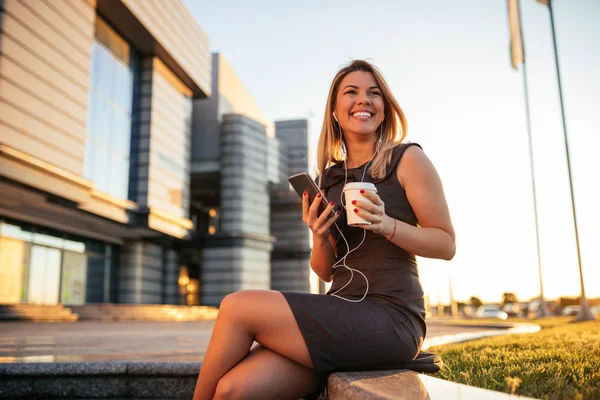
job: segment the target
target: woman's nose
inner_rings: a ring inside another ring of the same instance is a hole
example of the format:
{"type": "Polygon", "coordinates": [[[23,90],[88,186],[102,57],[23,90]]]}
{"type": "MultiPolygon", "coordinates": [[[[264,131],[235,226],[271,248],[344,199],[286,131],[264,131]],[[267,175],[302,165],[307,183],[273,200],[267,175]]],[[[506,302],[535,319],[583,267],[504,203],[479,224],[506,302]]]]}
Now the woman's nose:
{"type": "Polygon", "coordinates": [[[357,104],[370,104],[370,101],[368,97],[365,92],[365,94],[359,95],[357,98],[357,104]]]}

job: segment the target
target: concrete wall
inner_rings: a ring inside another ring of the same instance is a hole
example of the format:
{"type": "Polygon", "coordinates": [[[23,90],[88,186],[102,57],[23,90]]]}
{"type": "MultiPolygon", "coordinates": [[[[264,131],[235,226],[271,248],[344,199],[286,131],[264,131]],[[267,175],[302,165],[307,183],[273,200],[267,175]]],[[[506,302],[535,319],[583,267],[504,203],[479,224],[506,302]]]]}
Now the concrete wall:
{"type": "Polygon", "coordinates": [[[89,76],[91,51],[94,38],[95,1],[77,0],[55,1],[23,0],[4,0],[2,23],[0,65],[0,142],[43,161],[48,162],[70,172],[81,175],[83,171],[83,160],[86,131],[89,76]]]}

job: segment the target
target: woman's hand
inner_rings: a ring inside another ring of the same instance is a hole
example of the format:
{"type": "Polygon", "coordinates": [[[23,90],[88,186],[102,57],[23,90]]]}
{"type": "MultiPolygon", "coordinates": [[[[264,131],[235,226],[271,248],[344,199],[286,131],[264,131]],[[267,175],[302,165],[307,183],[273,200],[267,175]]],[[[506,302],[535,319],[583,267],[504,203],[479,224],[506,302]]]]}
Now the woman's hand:
{"type": "Polygon", "coordinates": [[[318,216],[319,209],[322,199],[320,194],[313,200],[312,204],[309,204],[309,197],[307,192],[303,192],[302,201],[303,220],[313,233],[317,237],[324,240],[328,240],[330,233],[329,229],[339,216],[339,211],[332,214],[334,207],[334,202],[330,202],[323,212],[318,216]]]}
{"type": "Polygon", "coordinates": [[[367,191],[361,190],[362,199],[352,201],[352,204],[347,204],[347,212],[354,212],[362,218],[372,223],[370,224],[358,225],[363,228],[372,231],[375,233],[383,235],[387,237],[391,234],[394,224],[392,218],[386,215],[385,210],[385,205],[379,196],[375,192],[368,190],[367,191]]]}

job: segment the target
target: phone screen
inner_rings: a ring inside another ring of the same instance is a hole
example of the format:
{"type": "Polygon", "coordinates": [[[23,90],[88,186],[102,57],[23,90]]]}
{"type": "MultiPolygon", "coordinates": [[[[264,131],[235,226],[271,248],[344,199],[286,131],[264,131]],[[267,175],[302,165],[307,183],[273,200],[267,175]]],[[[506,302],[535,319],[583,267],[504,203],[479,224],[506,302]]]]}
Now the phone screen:
{"type": "Polygon", "coordinates": [[[328,204],[327,200],[315,183],[311,177],[306,173],[301,173],[289,177],[288,180],[300,197],[302,197],[304,192],[307,191],[309,198],[309,203],[312,204],[312,202],[318,194],[322,195],[321,200],[322,198],[321,205],[318,211],[322,212],[326,208],[328,204]]]}

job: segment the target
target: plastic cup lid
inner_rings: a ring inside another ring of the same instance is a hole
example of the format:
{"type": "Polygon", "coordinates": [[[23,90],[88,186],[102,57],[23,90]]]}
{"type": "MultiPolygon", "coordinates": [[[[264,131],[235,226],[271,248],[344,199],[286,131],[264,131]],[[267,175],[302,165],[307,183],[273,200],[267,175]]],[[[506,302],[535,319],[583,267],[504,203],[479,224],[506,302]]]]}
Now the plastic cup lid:
{"type": "Polygon", "coordinates": [[[377,192],[377,188],[376,187],[373,183],[367,182],[350,182],[352,183],[347,183],[344,187],[343,191],[349,190],[362,189],[367,190],[371,190],[377,192]]]}

